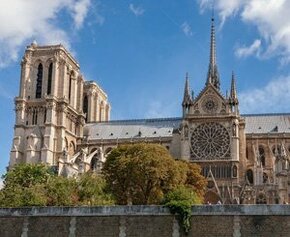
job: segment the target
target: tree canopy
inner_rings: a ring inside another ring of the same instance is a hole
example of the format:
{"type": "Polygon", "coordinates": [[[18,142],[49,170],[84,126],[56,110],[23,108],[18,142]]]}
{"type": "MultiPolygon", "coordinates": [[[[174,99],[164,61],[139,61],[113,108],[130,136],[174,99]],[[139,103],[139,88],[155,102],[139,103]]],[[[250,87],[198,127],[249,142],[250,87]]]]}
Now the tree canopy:
{"type": "Polygon", "coordinates": [[[0,206],[9,207],[32,206],[65,206],[88,205],[109,205],[114,203],[112,197],[106,190],[106,181],[101,177],[92,173],[87,173],[74,178],[67,178],[55,175],[48,166],[37,164],[20,164],[11,169],[3,176],[4,180],[4,186],[0,193],[0,206]]]}
{"type": "Polygon", "coordinates": [[[206,184],[205,178],[199,174],[200,171],[197,165],[191,165],[186,162],[175,161],[168,152],[167,149],[160,145],[139,143],[141,144],[126,145],[122,145],[112,151],[107,158],[103,168],[103,174],[118,204],[160,204],[165,194],[170,191],[181,185],[189,185],[201,197],[206,184]]]}

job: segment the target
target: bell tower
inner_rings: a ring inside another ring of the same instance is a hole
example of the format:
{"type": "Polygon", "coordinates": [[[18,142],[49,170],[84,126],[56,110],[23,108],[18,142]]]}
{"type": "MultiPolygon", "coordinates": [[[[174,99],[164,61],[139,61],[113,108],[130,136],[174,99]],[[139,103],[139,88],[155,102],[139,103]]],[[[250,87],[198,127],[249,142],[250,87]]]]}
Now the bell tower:
{"type": "Polygon", "coordinates": [[[19,92],[19,96],[15,98],[15,106],[16,116],[13,142],[10,157],[10,166],[19,163],[43,163],[51,165],[57,165],[57,162],[64,149],[69,153],[74,154],[78,142],[83,137],[83,128],[85,117],[83,110],[83,95],[84,79],[80,73],[80,69],[78,63],[62,45],[38,46],[35,42],[27,47],[21,63],[21,74],[19,92]]]}

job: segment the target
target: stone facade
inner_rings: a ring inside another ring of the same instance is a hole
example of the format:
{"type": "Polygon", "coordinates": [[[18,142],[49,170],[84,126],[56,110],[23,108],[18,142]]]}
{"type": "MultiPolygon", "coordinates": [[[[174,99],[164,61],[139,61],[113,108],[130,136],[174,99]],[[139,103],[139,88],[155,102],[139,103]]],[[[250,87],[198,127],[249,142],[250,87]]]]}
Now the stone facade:
{"type": "Polygon", "coordinates": [[[51,236],[60,237],[87,237],[91,236],[100,237],[183,237],[188,236],[209,237],[240,237],[244,236],[249,237],[288,237],[290,230],[290,207],[285,205],[253,205],[249,206],[241,205],[225,205],[205,206],[192,206],[191,229],[188,235],[184,234],[176,220],[176,216],[171,215],[167,208],[159,206],[126,206],[104,207],[53,207],[31,208],[14,208],[0,209],[0,230],[1,236],[6,237],[22,236],[25,237],[40,236],[45,237],[51,236]]]}
{"type": "Polygon", "coordinates": [[[220,89],[221,80],[217,65],[214,18],[212,19],[209,67],[204,87],[201,92],[195,94],[190,90],[189,75],[185,79],[185,87],[182,104],[182,118],[110,121],[110,107],[106,94],[95,82],[85,81],[80,72],[79,66],[75,59],[60,45],[50,46],[38,46],[34,44],[27,47],[25,54],[21,63],[21,76],[19,96],[15,98],[16,121],[14,137],[10,160],[10,166],[21,162],[32,163],[45,163],[55,167],[60,175],[70,176],[90,170],[98,172],[110,151],[121,144],[130,144],[136,142],[148,142],[161,144],[168,149],[174,158],[197,163],[202,167],[202,173],[209,180],[205,198],[206,202],[216,203],[271,204],[289,202],[290,192],[289,164],[290,150],[290,114],[269,114],[241,115],[239,111],[239,103],[234,72],[232,75],[229,93],[223,94],[220,89]]]}
{"type": "Polygon", "coordinates": [[[77,145],[83,138],[83,128],[86,122],[97,122],[109,120],[110,114],[110,106],[105,93],[95,82],[89,81],[85,81],[81,74],[79,65],[76,61],[62,45],[40,46],[32,43],[26,50],[21,63],[21,76],[19,96],[15,98],[15,106],[16,116],[14,136],[9,165],[12,166],[17,163],[44,163],[53,166],[57,166],[67,161],[67,157],[71,157],[77,152],[77,145]]]}

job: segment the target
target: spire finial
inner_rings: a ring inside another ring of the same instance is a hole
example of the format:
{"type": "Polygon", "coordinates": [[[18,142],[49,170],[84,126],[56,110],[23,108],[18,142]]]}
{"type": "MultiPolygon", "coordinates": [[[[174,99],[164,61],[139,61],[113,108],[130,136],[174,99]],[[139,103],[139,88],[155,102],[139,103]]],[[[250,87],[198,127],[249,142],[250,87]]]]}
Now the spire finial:
{"type": "Polygon", "coordinates": [[[211,83],[213,85],[219,90],[220,88],[220,84],[219,75],[216,62],[216,51],[215,32],[214,11],[214,4],[212,8],[211,24],[211,28],[210,45],[210,59],[208,73],[207,84],[211,83]]]}
{"type": "Polygon", "coordinates": [[[215,13],[214,15],[215,11],[215,1],[213,0],[212,3],[212,12],[211,21],[214,22],[214,21],[215,13]]]}
{"type": "Polygon", "coordinates": [[[231,97],[232,99],[236,99],[237,97],[236,87],[235,76],[234,71],[232,71],[232,75],[231,88],[231,97]]]}
{"type": "Polygon", "coordinates": [[[191,98],[189,83],[189,75],[187,71],[186,76],[186,78],[184,92],[183,105],[184,106],[188,105],[188,103],[189,105],[192,99],[191,98]]]}

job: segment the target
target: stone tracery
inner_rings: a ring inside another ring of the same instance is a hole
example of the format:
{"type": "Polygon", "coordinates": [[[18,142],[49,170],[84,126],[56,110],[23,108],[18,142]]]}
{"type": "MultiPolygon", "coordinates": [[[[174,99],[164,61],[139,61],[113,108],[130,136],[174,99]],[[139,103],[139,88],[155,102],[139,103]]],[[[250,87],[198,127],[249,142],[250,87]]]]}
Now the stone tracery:
{"type": "Polygon", "coordinates": [[[210,123],[201,124],[194,129],[191,138],[191,158],[195,160],[208,159],[206,160],[223,159],[228,159],[230,156],[230,137],[229,133],[225,127],[218,123],[212,122],[210,123]]]}

